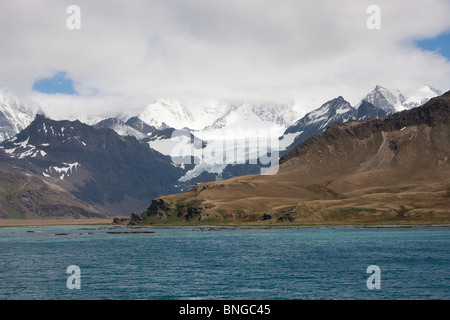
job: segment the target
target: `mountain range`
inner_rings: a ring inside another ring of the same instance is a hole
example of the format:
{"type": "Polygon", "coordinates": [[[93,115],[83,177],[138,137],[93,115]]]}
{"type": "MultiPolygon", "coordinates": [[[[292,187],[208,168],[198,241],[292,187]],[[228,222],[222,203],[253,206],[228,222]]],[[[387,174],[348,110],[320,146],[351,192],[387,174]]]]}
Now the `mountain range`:
{"type": "Polygon", "coordinates": [[[41,210],[37,204],[28,207],[20,203],[28,198],[23,195],[23,185],[10,184],[11,174],[16,175],[19,181],[28,181],[32,178],[33,183],[25,183],[49,203],[64,203],[67,210],[60,215],[75,216],[127,215],[131,212],[140,212],[146,208],[150,199],[169,194],[183,192],[200,183],[259,173],[269,166],[262,161],[261,151],[265,145],[247,153],[247,157],[241,161],[235,161],[259,135],[269,133],[277,139],[269,146],[281,156],[288,154],[301,142],[323,132],[332,124],[352,121],[382,118],[401,110],[414,108],[441,93],[429,86],[422,87],[418,93],[407,98],[398,93],[394,94],[379,85],[354,107],[341,96],[331,100],[302,117],[295,104],[265,104],[257,105],[245,103],[226,104],[212,101],[201,105],[161,99],[150,105],[139,115],[127,119],[107,118],[91,126],[77,121],[56,121],[38,114],[4,92],[0,95],[0,136],[4,141],[0,143],[1,166],[0,173],[4,180],[0,192],[1,208],[10,208],[0,211],[0,217],[16,216],[21,217],[38,217],[41,210]],[[173,155],[181,146],[184,153],[173,155]]]}
{"type": "MultiPolygon", "coordinates": [[[[380,118],[399,111],[414,108],[424,103],[433,97],[440,95],[440,91],[426,84],[407,98],[398,91],[392,92],[381,86],[377,85],[374,90],[367,94],[357,105],[353,106],[341,96],[325,103],[302,117],[295,103],[285,104],[262,104],[258,105],[245,103],[226,104],[215,101],[211,101],[205,104],[183,103],[179,101],[161,99],[147,107],[139,116],[135,117],[158,131],[164,130],[185,129],[192,135],[203,141],[203,153],[207,155],[215,154],[217,140],[234,140],[236,149],[243,149],[256,130],[261,135],[276,135],[278,139],[278,144],[270,146],[282,155],[309,137],[321,133],[330,125],[337,122],[345,122],[351,120],[362,120],[380,118]]],[[[258,152],[253,152],[246,163],[237,164],[234,160],[228,161],[222,161],[222,157],[217,161],[212,157],[202,161],[186,172],[179,182],[185,183],[192,181],[191,185],[208,180],[220,180],[238,175],[256,173],[260,171],[263,166],[258,160],[258,152]],[[256,160],[258,164],[251,164],[252,160],[256,160]]],[[[173,149],[173,140],[166,134],[160,135],[153,130],[153,138],[141,140],[150,143],[150,147],[166,155],[170,156],[173,149]]],[[[128,127],[107,126],[119,132],[130,132],[128,127]]],[[[187,149],[195,150],[194,146],[190,145],[187,149]]],[[[139,139],[140,134],[133,134],[139,139]]]]}
{"type": "Polygon", "coordinates": [[[325,103],[319,108],[309,113],[288,128],[280,139],[281,150],[283,154],[311,136],[321,133],[330,125],[334,123],[345,122],[352,120],[364,120],[382,118],[388,115],[399,111],[411,109],[419,106],[425,103],[432,98],[442,94],[439,90],[435,89],[428,85],[423,86],[415,95],[411,95],[407,100],[398,90],[393,93],[378,84],[374,89],[364,97],[360,103],[353,107],[341,96],[325,103]]]}
{"type": "Polygon", "coordinates": [[[328,224],[385,224],[448,223],[450,219],[450,91],[443,95],[432,99],[422,106],[392,114],[384,118],[333,124],[322,133],[311,137],[296,146],[281,158],[277,174],[270,175],[250,175],[237,177],[224,181],[216,181],[197,185],[188,192],[155,198],[148,209],[140,215],[133,214],[131,224],[157,224],[167,225],[204,223],[216,225],[227,224],[274,225],[299,224],[303,225],[328,224]]]}
{"type": "MultiPolygon", "coordinates": [[[[174,186],[178,178],[182,173],[182,169],[175,167],[167,157],[152,149],[146,144],[139,142],[134,136],[119,136],[114,130],[101,128],[97,129],[77,121],[55,121],[38,114],[34,121],[25,129],[12,138],[1,143],[0,147],[13,165],[29,175],[41,180],[45,183],[49,182],[69,192],[77,199],[110,216],[128,214],[130,210],[140,210],[148,202],[147,198],[179,191],[174,186]]],[[[13,197],[14,192],[9,196],[13,197]]]]}

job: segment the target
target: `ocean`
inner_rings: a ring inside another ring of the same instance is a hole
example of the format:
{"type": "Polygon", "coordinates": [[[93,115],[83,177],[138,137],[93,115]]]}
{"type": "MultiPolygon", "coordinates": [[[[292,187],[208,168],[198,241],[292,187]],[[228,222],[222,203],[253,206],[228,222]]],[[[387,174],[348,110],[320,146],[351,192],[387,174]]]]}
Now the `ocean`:
{"type": "Polygon", "coordinates": [[[0,228],[0,300],[7,300],[148,300],[198,300],[324,300],[337,299],[341,300],[392,299],[446,300],[450,298],[450,227],[374,228],[345,227],[303,228],[132,228],[104,226],[53,226],[49,227],[16,227],[0,228]]]}

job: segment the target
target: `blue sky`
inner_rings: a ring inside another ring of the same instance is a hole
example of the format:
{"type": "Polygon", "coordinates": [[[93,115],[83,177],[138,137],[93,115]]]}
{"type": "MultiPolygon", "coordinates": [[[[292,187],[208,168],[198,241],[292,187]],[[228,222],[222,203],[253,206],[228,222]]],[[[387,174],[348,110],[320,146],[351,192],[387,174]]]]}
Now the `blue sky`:
{"type": "Polygon", "coordinates": [[[52,77],[46,78],[41,78],[36,80],[33,85],[32,90],[35,91],[48,94],[61,94],[76,95],[77,93],[74,88],[74,84],[72,79],[68,78],[67,74],[63,71],[56,72],[52,77]]]}
{"type": "Polygon", "coordinates": [[[450,60],[450,32],[446,33],[441,33],[438,37],[430,39],[426,39],[419,41],[416,42],[416,45],[420,48],[424,50],[431,51],[435,52],[443,56],[448,60],[450,60]]]}

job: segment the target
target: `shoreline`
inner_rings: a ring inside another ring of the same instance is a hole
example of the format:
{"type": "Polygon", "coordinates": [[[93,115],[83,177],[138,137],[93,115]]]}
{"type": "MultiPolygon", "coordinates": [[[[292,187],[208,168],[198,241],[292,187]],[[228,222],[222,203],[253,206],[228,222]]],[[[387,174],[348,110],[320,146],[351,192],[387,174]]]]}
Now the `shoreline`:
{"type": "Polygon", "coordinates": [[[35,227],[58,226],[108,225],[113,226],[127,228],[143,228],[166,229],[189,228],[212,229],[246,229],[272,229],[295,228],[365,228],[369,229],[384,228],[404,228],[427,227],[450,227],[450,223],[434,223],[430,221],[429,222],[415,223],[401,223],[383,224],[359,223],[313,224],[274,225],[248,225],[244,224],[218,225],[202,225],[198,224],[188,225],[163,225],[137,225],[131,226],[112,223],[114,218],[108,218],[106,219],[33,219],[27,220],[5,219],[0,219],[0,228],[9,227],[35,227]]]}
{"type": "Polygon", "coordinates": [[[438,227],[450,227],[450,224],[403,224],[381,225],[348,224],[325,224],[323,225],[282,225],[278,226],[270,225],[228,225],[230,226],[222,225],[174,225],[152,225],[130,226],[121,226],[127,228],[143,228],[166,229],[179,229],[186,228],[209,229],[289,229],[312,228],[359,228],[364,229],[391,228],[422,228],[431,227],[429,228],[438,227]]]}
{"type": "Polygon", "coordinates": [[[22,220],[14,219],[0,219],[0,228],[7,227],[40,227],[51,226],[86,225],[113,225],[113,218],[101,219],[94,218],[92,219],[47,219],[49,220],[41,219],[32,219],[28,220],[26,219],[22,220]]]}

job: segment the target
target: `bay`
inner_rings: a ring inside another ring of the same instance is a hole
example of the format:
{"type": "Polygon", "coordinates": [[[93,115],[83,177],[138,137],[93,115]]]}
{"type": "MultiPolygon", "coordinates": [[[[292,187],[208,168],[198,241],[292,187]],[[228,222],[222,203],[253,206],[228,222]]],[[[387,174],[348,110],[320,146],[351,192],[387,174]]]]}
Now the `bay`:
{"type": "Polygon", "coordinates": [[[450,227],[372,228],[342,227],[338,228],[146,228],[139,229],[101,226],[54,226],[42,227],[0,228],[0,300],[47,300],[171,300],[176,299],[241,300],[343,300],[383,299],[446,300],[450,298],[450,227]],[[380,267],[381,288],[370,290],[365,283],[371,274],[366,271],[371,264],[380,267]],[[80,267],[80,289],[68,289],[66,282],[69,276],[66,268],[73,265],[80,267]]]}

